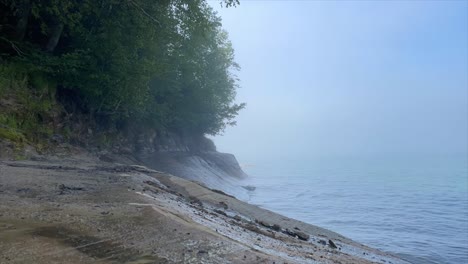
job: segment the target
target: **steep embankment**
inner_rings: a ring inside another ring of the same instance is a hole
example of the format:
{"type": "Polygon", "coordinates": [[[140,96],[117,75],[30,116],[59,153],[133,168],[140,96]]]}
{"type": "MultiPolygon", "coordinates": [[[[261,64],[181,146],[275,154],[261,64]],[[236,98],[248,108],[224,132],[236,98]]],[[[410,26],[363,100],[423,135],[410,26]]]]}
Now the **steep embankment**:
{"type": "Polygon", "coordinates": [[[224,194],[210,190],[196,183],[139,166],[105,163],[75,149],[73,153],[66,153],[62,156],[41,161],[6,162],[0,160],[0,263],[212,263],[405,263],[397,258],[359,244],[330,231],[291,219],[240,201],[224,194]]]}
{"type": "Polygon", "coordinates": [[[149,141],[144,144],[145,148],[138,148],[135,154],[140,162],[151,168],[178,176],[189,180],[196,181],[210,188],[220,190],[240,198],[247,198],[247,193],[241,186],[240,180],[248,176],[243,172],[234,155],[226,153],[217,152],[213,143],[208,139],[204,137],[184,137],[174,134],[161,135],[155,140],[149,141]]]}

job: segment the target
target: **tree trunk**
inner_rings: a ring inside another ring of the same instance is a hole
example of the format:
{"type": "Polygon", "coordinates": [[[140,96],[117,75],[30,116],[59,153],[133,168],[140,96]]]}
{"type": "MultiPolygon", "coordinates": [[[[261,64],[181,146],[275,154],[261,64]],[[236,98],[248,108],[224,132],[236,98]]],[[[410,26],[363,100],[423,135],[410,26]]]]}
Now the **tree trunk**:
{"type": "Polygon", "coordinates": [[[16,27],[16,38],[18,41],[22,41],[24,39],[28,23],[28,21],[31,9],[31,4],[30,0],[23,0],[19,3],[17,11],[18,19],[16,27]]]}
{"type": "Polygon", "coordinates": [[[46,46],[45,51],[49,52],[53,52],[57,45],[60,39],[64,27],[63,23],[56,21],[57,22],[53,21],[55,22],[51,25],[50,24],[49,37],[48,42],[46,46]]]}

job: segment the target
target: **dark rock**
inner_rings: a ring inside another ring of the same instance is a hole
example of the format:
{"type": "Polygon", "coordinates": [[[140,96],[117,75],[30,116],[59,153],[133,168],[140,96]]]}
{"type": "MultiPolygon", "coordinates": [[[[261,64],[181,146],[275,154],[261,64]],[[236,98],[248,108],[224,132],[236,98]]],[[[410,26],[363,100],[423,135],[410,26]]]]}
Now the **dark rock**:
{"type": "Polygon", "coordinates": [[[73,187],[67,186],[63,184],[60,184],[58,187],[60,191],[60,195],[73,191],[83,191],[86,190],[82,187],[73,187]]]}
{"type": "Polygon", "coordinates": [[[234,196],[227,194],[224,192],[220,190],[214,189],[209,189],[212,191],[216,193],[221,194],[232,198],[236,198],[234,196]]]}
{"type": "Polygon", "coordinates": [[[281,231],[282,227],[276,224],[273,224],[273,225],[264,221],[260,220],[257,219],[256,222],[262,226],[263,226],[270,229],[277,231],[281,231]]]}
{"type": "Polygon", "coordinates": [[[284,233],[297,238],[305,241],[309,240],[310,236],[307,234],[300,231],[294,231],[287,229],[284,232],[284,233]]]}
{"type": "Polygon", "coordinates": [[[298,231],[295,232],[297,237],[302,240],[306,241],[309,240],[310,236],[308,234],[298,231]]]}
{"type": "Polygon", "coordinates": [[[209,253],[205,250],[200,250],[199,249],[198,254],[206,254],[209,253]]]}
{"type": "Polygon", "coordinates": [[[270,224],[264,221],[258,220],[257,221],[258,223],[263,226],[269,228],[273,228],[273,225],[270,224]]]}
{"type": "Polygon", "coordinates": [[[228,209],[228,205],[223,201],[219,202],[219,203],[224,209],[228,209]]]}
{"type": "Polygon", "coordinates": [[[337,247],[333,241],[329,239],[328,242],[330,247],[336,249],[337,247]]]}
{"type": "Polygon", "coordinates": [[[192,204],[198,205],[202,207],[203,205],[201,201],[197,197],[191,196],[189,198],[189,203],[192,204]]]}
{"type": "Polygon", "coordinates": [[[255,186],[251,186],[247,185],[248,186],[243,186],[241,187],[249,191],[255,191],[256,187],[255,186]]]}
{"type": "Polygon", "coordinates": [[[217,209],[215,209],[214,212],[215,212],[222,215],[227,216],[227,215],[224,211],[217,209]]]}
{"type": "Polygon", "coordinates": [[[326,245],[327,244],[325,240],[319,240],[318,243],[324,245],[326,245]]]}
{"type": "Polygon", "coordinates": [[[77,191],[81,191],[85,189],[82,187],[70,187],[63,184],[60,184],[59,187],[60,190],[64,190],[77,191]]]}
{"type": "Polygon", "coordinates": [[[275,236],[274,232],[267,230],[263,230],[257,227],[256,225],[252,224],[246,224],[238,223],[233,222],[233,223],[238,224],[245,229],[263,235],[270,237],[275,238],[275,236]]]}
{"type": "Polygon", "coordinates": [[[153,187],[160,188],[160,185],[158,183],[151,181],[145,181],[142,183],[144,183],[153,187]]]}

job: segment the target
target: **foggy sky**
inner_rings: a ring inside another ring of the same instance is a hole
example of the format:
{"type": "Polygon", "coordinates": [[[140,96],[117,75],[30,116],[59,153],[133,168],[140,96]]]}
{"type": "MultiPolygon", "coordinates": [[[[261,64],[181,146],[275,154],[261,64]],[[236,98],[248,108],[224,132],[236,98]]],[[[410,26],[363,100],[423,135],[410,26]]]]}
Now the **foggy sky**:
{"type": "Polygon", "coordinates": [[[219,1],[208,1],[223,18],[223,26],[229,34],[235,50],[236,60],[242,68],[239,74],[241,88],[238,92],[238,102],[247,102],[247,108],[240,113],[237,126],[227,128],[223,136],[214,137],[219,150],[236,154],[240,160],[254,159],[259,156],[288,158],[314,156],[342,156],[396,154],[444,154],[467,153],[468,143],[468,2],[464,1],[284,1],[242,1],[238,8],[219,8],[219,1]]]}

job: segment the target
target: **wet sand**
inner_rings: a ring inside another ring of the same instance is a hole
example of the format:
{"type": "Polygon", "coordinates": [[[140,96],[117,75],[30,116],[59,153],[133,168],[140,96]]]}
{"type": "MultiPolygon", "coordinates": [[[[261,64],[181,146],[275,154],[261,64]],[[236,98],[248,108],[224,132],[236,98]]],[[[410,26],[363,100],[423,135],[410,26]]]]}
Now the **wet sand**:
{"type": "Polygon", "coordinates": [[[406,263],[396,257],[362,245],[331,231],[288,218],[243,202],[221,192],[209,189],[197,183],[136,165],[104,163],[89,156],[76,156],[64,158],[46,159],[40,161],[0,161],[0,263],[307,263],[406,263]]]}

